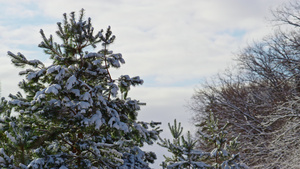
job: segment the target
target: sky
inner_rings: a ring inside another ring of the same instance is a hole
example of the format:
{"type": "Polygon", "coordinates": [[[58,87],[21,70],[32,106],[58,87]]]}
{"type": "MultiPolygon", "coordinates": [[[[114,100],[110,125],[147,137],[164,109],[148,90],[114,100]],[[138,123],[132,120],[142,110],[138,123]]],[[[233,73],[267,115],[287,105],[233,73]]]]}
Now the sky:
{"type": "MultiPolygon", "coordinates": [[[[86,18],[91,17],[95,30],[105,29],[110,25],[116,38],[115,43],[109,47],[116,53],[121,53],[126,62],[121,68],[112,72],[112,76],[116,78],[121,75],[140,76],[144,81],[144,85],[132,88],[128,96],[148,104],[142,107],[139,113],[139,120],[148,121],[157,121],[162,122],[161,126],[164,131],[160,136],[170,138],[167,124],[175,119],[181,122],[185,132],[189,130],[194,131],[192,119],[193,114],[188,108],[188,103],[195,91],[204,81],[221,72],[234,63],[233,59],[239,51],[255,41],[259,40],[274,31],[274,27],[269,20],[272,18],[270,10],[280,6],[288,0],[106,0],[46,0],[42,1],[36,0],[0,0],[0,67],[1,97],[7,97],[10,93],[15,94],[18,90],[17,84],[22,78],[17,73],[22,70],[13,67],[7,54],[7,50],[15,53],[20,52],[30,59],[38,59],[46,63],[51,64],[49,58],[37,46],[42,40],[38,30],[43,29],[46,35],[55,34],[57,27],[56,23],[62,21],[63,13],[78,12],[81,8],[85,9],[86,18]]],[[[144,147],[145,149],[155,151],[158,157],[157,162],[150,167],[157,168],[163,159],[162,154],[167,154],[165,150],[156,145],[144,147]]]]}

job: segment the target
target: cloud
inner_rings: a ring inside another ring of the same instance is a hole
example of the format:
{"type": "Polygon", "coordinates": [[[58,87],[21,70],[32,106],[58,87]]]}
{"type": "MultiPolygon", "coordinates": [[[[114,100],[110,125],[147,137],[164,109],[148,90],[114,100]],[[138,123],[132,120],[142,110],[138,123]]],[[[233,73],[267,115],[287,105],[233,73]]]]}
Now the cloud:
{"type": "MultiPolygon", "coordinates": [[[[153,79],[157,85],[172,85],[197,78],[198,79],[204,76],[213,74],[226,68],[226,63],[230,62],[233,56],[232,53],[237,51],[240,45],[252,38],[262,27],[264,16],[269,9],[267,7],[269,2],[237,0],[221,1],[214,0],[210,1],[187,1],[185,2],[177,0],[171,1],[141,1],[132,0],[128,1],[96,1],[92,0],[82,1],[62,1],[55,0],[51,1],[27,1],[27,3],[21,3],[18,8],[22,9],[22,4],[33,4],[38,12],[27,17],[35,17],[39,14],[44,17],[55,18],[60,22],[62,13],[73,11],[78,11],[82,8],[86,8],[86,16],[91,16],[94,22],[95,28],[99,30],[111,25],[114,32],[117,36],[116,44],[111,46],[112,50],[123,53],[128,65],[124,65],[124,72],[128,72],[128,74],[136,74],[137,69],[141,76],[147,78],[157,76],[153,79]],[[243,32],[238,35],[233,32],[243,32]]],[[[33,44],[38,44],[40,36],[37,32],[43,24],[35,26],[29,25],[18,29],[14,29],[5,39],[9,39],[14,44],[22,43],[33,44]],[[33,32],[30,37],[28,31],[33,32]]],[[[48,33],[54,34],[55,30],[52,26],[53,29],[49,29],[48,33]]]]}

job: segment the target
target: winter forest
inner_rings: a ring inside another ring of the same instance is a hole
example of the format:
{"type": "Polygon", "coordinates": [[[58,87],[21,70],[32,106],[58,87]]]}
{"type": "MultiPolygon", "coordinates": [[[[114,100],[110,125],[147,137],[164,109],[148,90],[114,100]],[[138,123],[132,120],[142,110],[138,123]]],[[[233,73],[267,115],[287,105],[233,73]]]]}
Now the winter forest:
{"type": "Polygon", "coordinates": [[[233,61],[233,66],[212,77],[196,89],[187,107],[194,113],[192,119],[197,130],[184,132],[184,127],[179,119],[171,119],[167,130],[162,130],[160,121],[139,121],[138,116],[148,104],[137,98],[132,98],[130,92],[144,83],[142,77],[129,75],[113,76],[113,70],[122,68],[126,59],[117,49],[113,50],[116,39],[112,27],[100,28],[94,26],[91,18],[85,15],[85,10],[63,14],[55,32],[40,30],[41,42],[38,46],[44,51],[44,55],[51,60],[51,64],[46,64],[39,60],[28,58],[20,52],[8,51],[7,54],[23,80],[18,83],[19,92],[2,97],[0,101],[0,169],[107,169],[111,168],[128,169],[148,169],[157,159],[156,151],[145,151],[144,145],[156,145],[170,153],[164,155],[160,168],[177,169],[257,169],[264,168],[269,169],[300,168],[299,152],[300,112],[300,51],[300,2],[295,1],[272,10],[272,33],[240,50],[233,61]],[[169,132],[173,138],[165,138],[160,135],[164,132],[169,132]]]}

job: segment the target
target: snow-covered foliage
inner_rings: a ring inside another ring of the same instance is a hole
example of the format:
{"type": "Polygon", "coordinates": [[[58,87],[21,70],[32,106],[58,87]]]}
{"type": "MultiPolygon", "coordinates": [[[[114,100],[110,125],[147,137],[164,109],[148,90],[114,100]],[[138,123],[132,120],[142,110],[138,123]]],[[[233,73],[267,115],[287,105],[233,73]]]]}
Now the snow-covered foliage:
{"type": "Polygon", "coordinates": [[[277,168],[297,168],[300,166],[299,155],[300,148],[299,147],[300,141],[299,137],[300,127],[299,119],[300,121],[300,96],[295,96],[297,97],[292,98],[288,101],[278,106],[275,113],[266,117],[265,117],[263,125],[267,127],[271,127],[278,126],[278,123],[282,124],[281,127],[274,130],[270,133],[271,142],[267,147],[272,150],[268,155],[266,160],[271,161],[268,165],[268,167],[277,168]]]}
{"type": "Polygon", "coordinates": [[[209,168],[214,169],[245,169],[249,168],[245,164],[240,162],[239,155],[232,152],[236,152],[237,148],[237,137],[229,139],[227,136],[226,125],[219,129],[218,121],[214,119],[213,115],[211,113],[209,120],[202,124],[201,125],[205,132],[198,131],[202,137],[200,147],[209,144],[213,145],[214,148],[209,152],[206,152],[197,148],[199,146],[198,139],[192,139],[190,132],[187,133],[187,137],[182,136],[183,128],[181,127],[181,123],[177,123],[175,119],[172,127],[169,123],[169,128],[173,137],[172,141],[168,139],[160,139],[159,145],[168,149],[168,151],[172,153],[172,157],[165,156],[165,160],[162,165],[165,167],[172,169],[175,168],[194,168],[205,169],[209,168]]]}
{"type": "Polygon", "coordinates": [[[172,153],[172,157],[170,157],[164,156],[165,160],[163,164],[163,167],[172,168],[190,168],[188,167],[196,168],[200,168],[209,167],[211,166],[206,164],[202,162],[201,161],[201,160],[203,156],[207,156],[210,154],[200,151],[202,150],[194,150],[195,148],[196,141],[192,140],[190,133],[188,132],[187,138],[186,140],[184,136],[182,136],[183,128],[181,127],[181,123],[176,124],[178,123],[174,119],[174,124],[172,127],[169,122],[169,128],[173,137],[172,141],[168,139],[161,139],[160,137],[160,142],[158,142],[159,145],[163,147],[168,149],[168,151],[172,153]]]}
{"type": "Polygon", "coordinates": [[[233,69],[229,69],[225,72],[213,78],[196,91],[192,101],[191,108],[196,112],[195,117],[197,122],[205,120],[207,116],[210,112],[214,112],[215,116],[219,119],[220,123],[225,124],[228,120],[231,125],[229,130],[229,135],[234,135],[240,132],[240,158],[252,168],[299,168],[300,164],[299,148],[299,111],[300,81],[299,48],[300,26],[300,5],[299,1],[292,1],[278,7],[272,11],[274,16],[272,19],[275,23],[273,24],[275,31],[262,39],[249,45],[238,53],[235,60],[236,64],[233,69]]]}
{"type": "Polygon", "coordinates": [[[58,29],[56,33],[61,40],[62,44],[55,43],[51,34],[48,39],[42,30],[40,31],[43,40],[39,45],[53,61],[52,65],[46,66],[39,60],[27,60],[25,56],[19,53],[16,55],[11,52],[7,52],[16,67],[32,67],[21,71],[19,74],[25,76],[24,80],[18,84],[24,90],[25,98],[19,93],[10,96],[10,101],[3,99],[1,103],[0,134],[0,166],[10,168],[30,168],[34,169],[45,168],[75,169],[92,168],[149,168],[148,164],[154,162],[156,155],[152,152],[144,152],[141,148],[145,143],[152,144],[158,137],[160,130],[157,123],[138,122],[137,117],[140,106],[139,101],[127,97],[130,87],[143,84],[143,80],[138,77],[132,77],[125,75],[114,79],[110,73],[110,68],[118,68],[125,62],[121,55],[108,50],[109,45],[116,39],[109,26],[106,32],[102,30],[96,33],[91,23],[91,19],[84,20],[83,16],[84,10],[81,10],[78,22],[72,12],[69,18],[65,13],[63,23],[58,23],[58,29]],[[97,52],[86,51],[87,47],[95,48],[100,42],[102,49],[97,52]],[[10,115],[12,111],[18,112],[17,118],[10,115]]]}

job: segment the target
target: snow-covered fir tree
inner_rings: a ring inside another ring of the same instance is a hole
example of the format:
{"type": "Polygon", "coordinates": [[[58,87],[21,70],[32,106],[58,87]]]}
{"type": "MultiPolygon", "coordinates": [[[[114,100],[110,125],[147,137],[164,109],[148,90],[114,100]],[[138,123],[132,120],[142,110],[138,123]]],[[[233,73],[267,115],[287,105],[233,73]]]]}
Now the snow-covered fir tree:
{"type": "Polygon", "coordinates": [[[170,123],[168,125],[173,138],[173,140],[165,139],[160,138],[160,142],[158,142],[159,145],[165,148],[167,148],[170,153],[172,153],[172,157],[168,157],[164,155],[165,160],[162,165],[163,169],[164,168],[166,167],[171,169],[174,168],[200,168],[209,167],[211,166],[207,164],[201,161],[201,160],[204,156],[208,156],[208,153],[196,149],[196,142],[198,141],[194,141],[191,137],[191,136],[190,132],[188,132],[187,137],[186,139],[182,134],[183,130],[183,127],[181,127],[181,122],[177,123],[176,118],[174,121],[174,125],[171,126],[170,123]]]}
{"type": "Polygon", "coordinates": [[[214,147],[211,151],[207,152],[199,149],[199,144],[197,144],[197,140],[192,138],[189,130],[186,137],[182,136],[183,129],[180,122],[178,123],[174,119],[174,125],[171,126],[169,122],[169,128],[173,137],[173,140],[167,139],[160,139],[159,145],[167,149],[173,155],[170,157],[164,156],[165,160],[161,166],[171,169],[177,168],[180,169],[184,168],[193,169],[246,169],[248,168],[245,164],[241,163],[239,158],[239,154],[234,154],[234,152],[237,148],[238,143],[237,140],[238,137],[228,138],[226,129],[228,125],[225,125],[220,128],[218,125],[218,121],[214,117],[211,113],[209,117],[203,124],[197,125],[203,129],[199,133],[203,141],[200,143],[200,147],[205,146],[214,147]]]}
{"type": "Polygon", "coordinates": [[[77,20],[73,11],[68,17],[65,13],[63,23],[59,22],[56,33],[62,44],[55,42],[52,34],[48,37],[40,30],[43,40],[39,45],[53,62],[48,67],[38,60],[27,60],[23,54],[8,52],[14,65],[23,69],[19,74],[25,76],[24,80],[19,83],[19,87],[24,91],[25,97],[19,92],[15,95],[9,95],[10,99],[1,98],[0,135],[0,168],[28,168],[32,169],[49,168],[70,169],[123,168],[149,168],[149,163],[153,163],[156,158],[155,152],[144,152],[141,148],[145,143],[153,144],[161,131],[155,122],[138,122],[137,117],[140,106],[139,101],[129,98],[128,92],[132,86],[143,84],[143,80],[138,77],[132,77],[125,75],[114,79],[110,72],[111,68],[118,68],[125,62],[121,54],[109,50],[109,45],[113,43],[115,39],[109,26],[106,31],[95,31],[91,23],[91,19],[84,20],[84,10],[81,10],[77,20]],[[100,50],[96,52],[96,45],[103,45],[100,50]],[[12,117],[12,112],[18,115],[12,117]],[[95,49],[95,52],[86,50],[95,49]]]}

